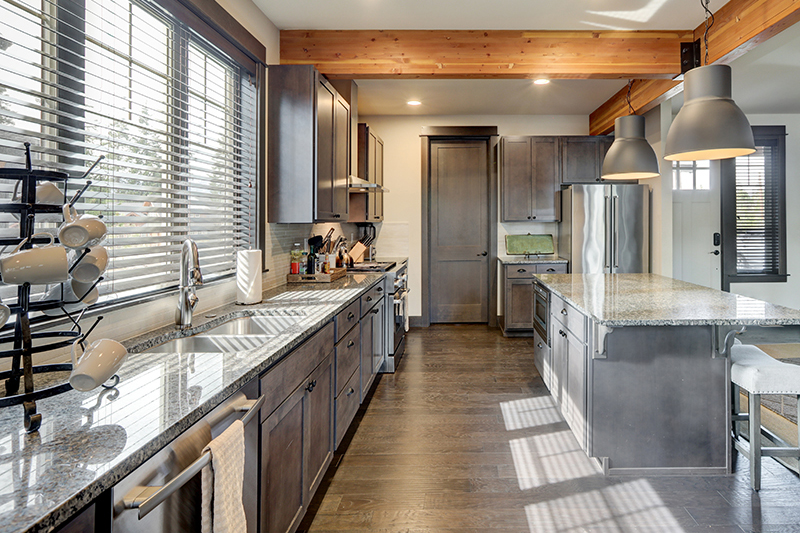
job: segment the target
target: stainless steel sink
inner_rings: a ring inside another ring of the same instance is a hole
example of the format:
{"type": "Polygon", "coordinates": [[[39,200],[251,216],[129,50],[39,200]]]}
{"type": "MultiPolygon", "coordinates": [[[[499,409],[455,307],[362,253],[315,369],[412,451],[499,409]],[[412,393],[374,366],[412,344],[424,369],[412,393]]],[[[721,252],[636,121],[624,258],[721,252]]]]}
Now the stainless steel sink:
{"type": "Polygon", "coordinates": [[[283,316],[271,316],[259,316],[245,317],[234,319],[208,331],[208,335],[246,335],[275,336],[281,333],[304,317],[293,315],[283,316]]]}
{"type": "Polygon", "coordinates": [[[146,350],[147,353],[229,353],[249,350],[263,345],[275,335],[219,335],[199,334],[194,336],[176,339],[146,350]]]}

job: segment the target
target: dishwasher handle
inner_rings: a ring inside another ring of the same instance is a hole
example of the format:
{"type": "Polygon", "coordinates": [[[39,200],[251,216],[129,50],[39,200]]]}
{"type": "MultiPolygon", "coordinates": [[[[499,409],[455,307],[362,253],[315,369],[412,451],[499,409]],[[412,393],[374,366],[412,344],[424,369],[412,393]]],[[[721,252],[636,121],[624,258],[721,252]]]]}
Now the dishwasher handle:
{"type": "MultiPolygon", "coordinates": [[[[138,515],[140,520],[162,503],[170,496],[181,488],[211,462],[211,452],[206,452],[174,478],[163,486],[155,486],[137,487],[124,496],[123,502],[125,509],[139,509],[138,515]]],[[[240,421],[246,426],[256,414],[264,403],[266,398],[264,394],[256,400],[249,401],[238,406],[234,407],[234,411],[247,411],[240,421]]]]}

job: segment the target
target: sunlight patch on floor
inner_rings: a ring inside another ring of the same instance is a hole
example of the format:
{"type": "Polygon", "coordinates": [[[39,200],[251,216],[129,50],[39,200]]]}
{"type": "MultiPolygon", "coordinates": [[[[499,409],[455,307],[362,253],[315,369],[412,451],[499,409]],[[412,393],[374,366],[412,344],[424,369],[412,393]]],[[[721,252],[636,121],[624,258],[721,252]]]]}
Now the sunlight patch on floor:
{"type": "Polygon", "coordinates": [[[563,420],[557,410],[550,395],[528,398],[500,403],[505,425],[508,431],[529,428],[558,423],[563,420]]]}
{"type": "Polygon", "coordinates": [[[525,490],[543,486],[548,484],[591,476],[601,475],[599,468],[581,449],[569,430],[565,430],[546,434],[509,440],[520,489],[525,490]]]}
{"type": "Polygon", "coordinates": [[[635,480],[583,493],[525,506],[526,515],[531,533],[583,533],[589,528],[596,528],[608,533],[629,531],[644,527],[649,532],[679,533],[684,531],[676,519],[664,505],[657,493],[645,479],[635,480]]]}

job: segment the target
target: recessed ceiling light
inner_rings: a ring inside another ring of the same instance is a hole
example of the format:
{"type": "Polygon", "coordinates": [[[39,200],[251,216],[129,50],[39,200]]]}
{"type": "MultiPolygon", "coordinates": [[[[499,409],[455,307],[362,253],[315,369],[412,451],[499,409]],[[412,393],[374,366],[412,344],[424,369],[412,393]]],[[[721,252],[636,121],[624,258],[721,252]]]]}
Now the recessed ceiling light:
{"type": "Polygon", "coordinates": [[[411,100],[407,102],[408,105],[413,106],[417,106],[421,105],[421,101],[411,100]]]}
{"type": "Polygon", "coordinates": [[[534,80],[534,82],[533,83],[537,85],[545,85],[550,83],[550,80],[545,78],[541,78],[534,80]]]}

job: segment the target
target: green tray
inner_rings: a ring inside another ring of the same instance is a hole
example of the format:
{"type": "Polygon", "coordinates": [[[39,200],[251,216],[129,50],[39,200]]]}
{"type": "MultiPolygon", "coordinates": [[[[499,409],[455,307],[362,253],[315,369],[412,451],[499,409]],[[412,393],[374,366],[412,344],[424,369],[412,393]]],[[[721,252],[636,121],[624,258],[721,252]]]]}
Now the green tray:
{"type": "Polygon", "coordinates": [[[535,235],[529,234],[524,235],[506,235],[506,250],[508,255],[549,255],[554,253],[554,249],[553,238],[551,234],[539,234],[535,235]]]}

